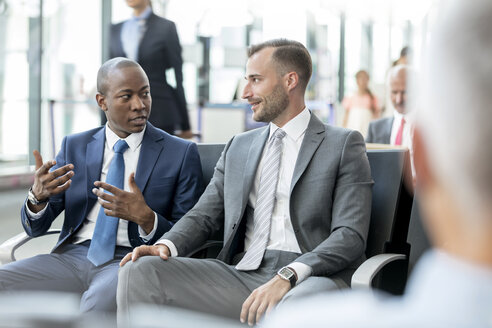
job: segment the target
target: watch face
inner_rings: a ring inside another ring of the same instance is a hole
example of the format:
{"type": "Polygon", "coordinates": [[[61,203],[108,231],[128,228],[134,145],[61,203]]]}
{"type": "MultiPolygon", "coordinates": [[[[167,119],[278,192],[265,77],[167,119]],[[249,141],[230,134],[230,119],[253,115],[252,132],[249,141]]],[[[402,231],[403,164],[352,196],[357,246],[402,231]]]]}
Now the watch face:
{"type": "Polygon", "coordinates": [[[279,274],[280,275],[288,279],[289,279],[295,274],[288,268],[285,267],[283,268],[278,272],[279,274]]]}

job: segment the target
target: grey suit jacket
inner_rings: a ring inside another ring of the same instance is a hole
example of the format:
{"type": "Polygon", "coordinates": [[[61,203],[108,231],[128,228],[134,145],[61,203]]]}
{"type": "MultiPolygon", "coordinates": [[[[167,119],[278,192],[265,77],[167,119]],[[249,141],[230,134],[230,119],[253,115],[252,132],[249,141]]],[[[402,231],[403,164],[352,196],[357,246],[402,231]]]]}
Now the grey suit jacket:
{"type": "MultiPolygon", "coordinates": [[[[314,275],[330,275],[348,267],[356,267],[363,261],[370,218],[372,179],[364,142],[360,132],[324,125],[312,114],[295,166],[290,195],[290,214],[292,223],[302,254],[297,260],[312,267],[314,275]]],[[[224,227],[224,247],[217,258],[230,264],[233,256],[242,251],[241,244],[244,240],[244,219],[249,195],[264,146],[269,134],[269,128],[265,127],[236,135],[226,146],[217,164],[213,178],[198,202],[164,237],[174,242],[179,254],[187,254],[204,243],[212,235],[224,227]]]]}
{"type": "Polygon", "coordinates": [[[391,134],[394,117],[386,117],[370,122],[368,130],[368,133],[366,137],[366,142],[373,143],[390,144],[391,134]]]}

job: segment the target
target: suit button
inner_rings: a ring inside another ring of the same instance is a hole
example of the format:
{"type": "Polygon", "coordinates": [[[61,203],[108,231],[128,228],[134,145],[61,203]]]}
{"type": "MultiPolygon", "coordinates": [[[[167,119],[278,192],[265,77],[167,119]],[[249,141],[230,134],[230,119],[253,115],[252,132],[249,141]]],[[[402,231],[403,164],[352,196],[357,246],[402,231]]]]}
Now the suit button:
{"type": "Polygon", "coordinates": [[[69,230],[69,234],[72,234],[73,232],[73,228],[72,226],[69,230]]]}
{"type": "Polygon", "coordinates": [[[30,223],[28,219],[26,218],[24,222],[26,226],[28,226],[29,228],[30,224],[30,223]]]}

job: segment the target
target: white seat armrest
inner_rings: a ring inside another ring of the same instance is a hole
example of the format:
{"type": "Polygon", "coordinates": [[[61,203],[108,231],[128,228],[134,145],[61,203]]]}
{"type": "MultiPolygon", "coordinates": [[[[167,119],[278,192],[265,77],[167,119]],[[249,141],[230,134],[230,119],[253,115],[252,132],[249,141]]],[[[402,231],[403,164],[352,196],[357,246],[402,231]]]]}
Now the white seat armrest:
{"type": "Polygon", "coordinates": [[[389,263],[399,260],[405,260],[407,255],[390,253],[386,253],[384,254],[379,254],[372,257],[363,262],[355,272],[352,277],[351,284],[351,288],[371,288],[372,282],[374,278],[380,271],[384,267],[389,263]]]}
{"type": "MultiPolygon", "coordinates": [[[[20,247],[33,238],[29,236],[24,232],[22,232],[9,239],[0,245],[0,264],[6,264],[11,262],[16,261],[15,255],[15,251],[20,247]]],[[[47,231],[45,235],[54,234],[60,233],[61,229],[52,229],[47,231]]]]}

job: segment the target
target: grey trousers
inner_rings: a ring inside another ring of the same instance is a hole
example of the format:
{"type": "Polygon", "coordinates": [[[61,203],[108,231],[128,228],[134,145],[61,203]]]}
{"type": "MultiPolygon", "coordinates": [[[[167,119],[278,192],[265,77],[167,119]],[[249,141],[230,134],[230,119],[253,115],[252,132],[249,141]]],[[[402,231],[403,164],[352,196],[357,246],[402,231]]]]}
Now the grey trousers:
{"type": "MultiPolygon", "coordinates": [[[[280,268],[292,262],[300,254],[281,251],[267,250],[260,268],[254,271],[238,271],[234,267],[216,259],[170,258],[165,261],[156,256],[143,257],[134,262],[130,262],[120,269],[117,294],[118,316],[118,323],[128,322],[131,315],[132,305],[140,303],[148,303],[180,307],[201,312],[227,317],[239,320],[242,304],[254,289],[272,279],[280,268]]],[[[298,296],[306,296],[316,292],[340,289],[349,286],[341,277],[309,277],[287,293],[282,302],[287,301],[298,296]]],[[[239,262],[240,256],[234,262],[239,262]]]]}
{"type": "Polygon", "coordinates": [[[86,258],[90,242],[85,242],[81,244],[69,244],[62,246],[61,252],[39,255],[0,266],[0,291],[7,292],[14,292],[20,290],[32,290],[59,291],[77,293],[81,295],[80,312],[98,311],[105,312],[116,312],[116,296],[119,262],[132,249],[127,247],[117,247],[115,251],[115,259],[97,268],[86,258]]]}

